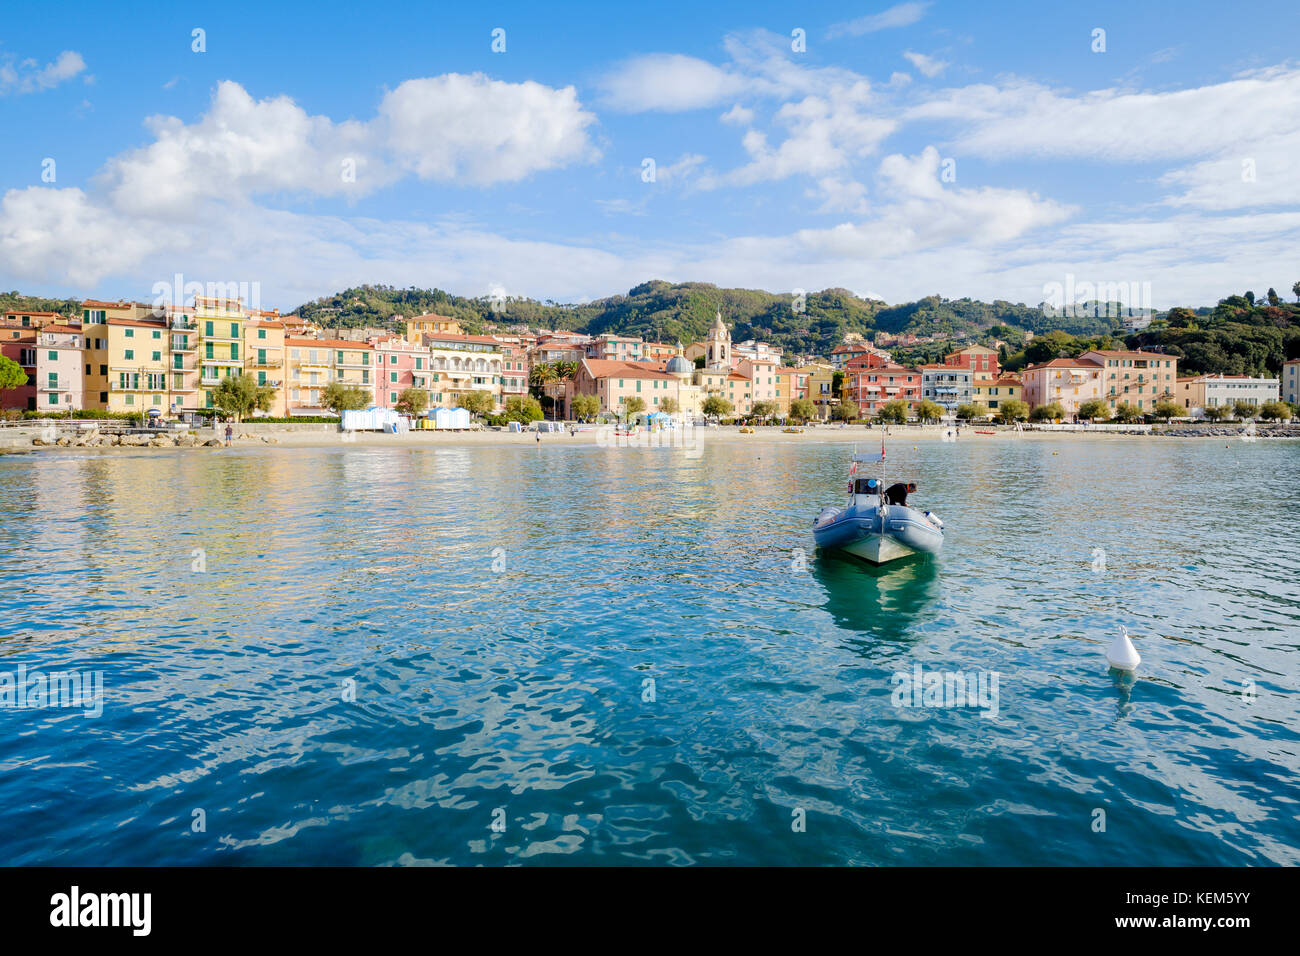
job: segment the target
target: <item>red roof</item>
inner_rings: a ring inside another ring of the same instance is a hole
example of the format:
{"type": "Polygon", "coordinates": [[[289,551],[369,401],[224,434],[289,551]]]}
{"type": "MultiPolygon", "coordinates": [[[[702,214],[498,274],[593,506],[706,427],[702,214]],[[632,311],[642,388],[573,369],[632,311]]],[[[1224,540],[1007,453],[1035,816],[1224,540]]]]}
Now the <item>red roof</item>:
{"type": "Polygon", "coordinates": [[[583,359],[582,364],[594,379],[616,377],[639,379],[654,379],[676,381],[678,377],[663,371],[662,364],[657,367],[652,363],[631,362],[600,359],[583,359]]]}
{"type": "Polygon", "coordinates": [[[1056,358],[1047,362],[1029,366],[1024,371],[1028,371],[1045,368],[1080,368],[1089,370],[1102,368],[1101,364],[1091,360],[1075,358],[1056,358]]]}

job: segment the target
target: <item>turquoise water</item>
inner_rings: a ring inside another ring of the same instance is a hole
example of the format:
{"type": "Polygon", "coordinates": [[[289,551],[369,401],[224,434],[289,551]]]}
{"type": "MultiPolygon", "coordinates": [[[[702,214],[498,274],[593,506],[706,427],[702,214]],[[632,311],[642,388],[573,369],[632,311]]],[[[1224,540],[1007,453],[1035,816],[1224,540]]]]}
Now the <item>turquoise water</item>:
{"type": "Polygon", "coordinates": [[[815,554],[809,523],[843,488],[846,445],[762,443],[707,446],[698,460],[673,450],[565,446],[563,438],[537,447],[255,449],[0,457],[1,669],[103,671],[103,715],[88,719],[75,709],[0,708],[0,840],[6,864],[859,864],[1259,865],[1300,863],[1299,562],[1294,531],[1300,443],[1157,440],[894,442],[889,474],[920,482],[915,502],[944,516],[948,539],[938,560],[881,571],[815,554]],[[893,676],[919,664],[928,672],[998,673],[997,710],[895,706],[893,676]],[[1123,624],[1145,659],[1134,681],[1109,672],[1101,651],[1123,624]],[[1105,550],[1106,571],[1093,571],[1093,548],[1105,550]]]}

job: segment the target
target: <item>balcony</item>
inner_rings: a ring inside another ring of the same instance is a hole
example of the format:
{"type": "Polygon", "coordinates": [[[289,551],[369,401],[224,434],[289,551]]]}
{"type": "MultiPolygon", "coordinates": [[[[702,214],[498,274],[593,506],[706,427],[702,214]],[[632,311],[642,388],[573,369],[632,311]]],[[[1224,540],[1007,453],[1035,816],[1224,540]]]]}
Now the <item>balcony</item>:
{"type": "Polygon", "coordinates": [[[243,369],[243,360],[239,359],[206,357],[201,358],[201,365],[231,366],[243,369]]]}
{"type": "Polygon", "coordinates": [[[341,361],[335,363],[338,368],[345,368],[368,369],[372,367],[371,363],[367,362],[347,361],[341,361]]]}
{"type": "Polygon", "coordinates": [[[259,358],[254,357],[249,360],[249,367],[256,368],[282,368],[284,363],[282,359],[273,357],[259,358]]]}
{"type": "Polygon", "coordinates": [[[169,327],[172,331],[185,333],[198,331],[198,324],[191,320],[176,318],[169,323],[169,327]]]}
{"type": "Polygon", "coordinates": [[[65,391],[70,390],[80,385],[67,377],[59,377],[52,380],[48,379],[34,383],[38,390],[49,391],[65,391]]]}

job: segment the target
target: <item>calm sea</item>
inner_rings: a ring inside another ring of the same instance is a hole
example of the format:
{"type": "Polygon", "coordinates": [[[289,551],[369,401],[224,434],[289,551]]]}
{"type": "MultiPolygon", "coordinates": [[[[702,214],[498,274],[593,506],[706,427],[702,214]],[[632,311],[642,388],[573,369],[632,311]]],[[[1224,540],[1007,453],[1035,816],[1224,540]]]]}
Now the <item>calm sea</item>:
{"type": "Polygon", "coordinates": [[[1295,528],[1300,442],[1159,440],[892,442],[889,477],[917,480],[916,503],[944,517],[948,539],[939,558],[882,571],[816,554],[809,527],[820,506],[841,501],[847,445],[765,443],[707,445],[698,459],[676,450],[576,447],[557,437],[537,447],[254,449],[0,456],[0,688],[19,704],[36,671],[102,675],[102,708],[0,707],[0,864],[1300,864],[1300,556],[1295,528]],[[957,688],[956,674],[993,693],[967,700],[900,693],[918,669],[957,688]],[[1144,659],[1134,681],[1109,671],[1102,650],[1125,625],[1144,659]]]}

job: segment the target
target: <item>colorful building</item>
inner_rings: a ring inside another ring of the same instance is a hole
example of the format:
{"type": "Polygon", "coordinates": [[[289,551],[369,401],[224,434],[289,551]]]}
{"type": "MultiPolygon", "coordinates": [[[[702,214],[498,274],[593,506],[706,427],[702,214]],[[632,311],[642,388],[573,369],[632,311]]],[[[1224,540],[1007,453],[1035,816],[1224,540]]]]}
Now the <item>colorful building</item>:
{"type": "Polygon", "coordinates": [[[998,352],[994,349],[978,345],[972,345],[944,357],[944,365],[971,369],[976,379],[997,379],[1000,374],[998,352]]]}
{"type": "MultiPolygon", "coordinates": [[[[438,407],[439,377],[433,370],[434,363],[429,349],[425,345],[404,340],[396,336],[371,339],[374,368],[373,384],[370,388],[375,404],[383,408],[396,409],[402,399],[402,393],[407,389],[418,389],[427,392],[427,408],[438,407]]],[[[353,371],[358,380],[353,384],[361,384],[370,379],[370,368],[355,364],[353,371]]],[[[350,362],[370,361],[366,356],[357,355],[347,357],[350,362]]]]}
{"type": "Polygon", "coordinates": [[[858,407],[860,417],[871,418],[886,404],[893,401],[905,401],[909,415],[913,413],[921,400],[923,378],[920,370],[909,368],[897,363],[872,364],[862,361],[846,374],[846,386],[845,393],[858,407]]]}
{"type": "Polygon", "coordinates": [[[78,411],[85,408],[83,348],[84,339],[81,327],[51,322],[40,327],[37,333],[37,362],[35,382],[36,392],[36,410],[40,412],[65,412],[78,411]]]}
{"type": "Polygon", "coordinates": [[[1023,384],[1020,377],[1011,373],[1003,373],[996,378],[984,378],[976,377],[973,384],[973,401],[984,406],[991,412],[997,413],[1001,404],[1009,400],[1022,400],[1023,384]]]}
{"type": "Polygon", "coordinates": [[[110,412],[135,412],[148,416],[163,417],[170,412],[169,372],[170,342],[167,320],[161,315],[151,315],[147,318],[135,319],[109,317],[107,321],[108,408],[110,412]]]}
{"type": "Polygon", "coordinates": [[[1102,397],[1113,410],[1118,403],[1127,402],[1145,414],[1152,414],[1157,401],[1174,400],[1177,381],[1177,357],[1164,354],[1139,351],[1113,350],[1093,350],[1081,354],[1080,359],[1093,361],[1102,367],[1102,397]]]}
{"type": "Polygon", "coordinates": [[[253,376],[259,386],[273,388],[274,392],[271,407],[265,414],[276,417],[286,417],[288,413],[288,403],[285,382],[285,324],[276,313],[255,313],[243,324],[244,340],[245,372],[253,376]]]}
{"type": "Polygon", "coordinates": [[[292,336],[287,331],[284,339],[285,361],[285,408],[288,416],[329,415],[331,411],[322,405],[323,388],[333,380],[335,350],[318,338],[292,336]]]}
{"type": "Polygon", "coordinates": [[[810,399],[817,408],[818,416],[824,420],[829,418],[831,408],[840,403],[840,398],[835,394],[834,383],[835,369],[829,365],[818,363],[811,363],[798,368],[796,372],[802,383],[801,394],[794,397],[810,399]]]}
{"type": "Polygon", "coordinates": [[[435,313],[427,313],[415,317],[406,321],[406,340],[415,345],[422,344],[422,336],[429,334],[444,334],[459,335],[462,331],[458,320],[451,317],[439,315],[435,313]]]}
{"type": "MultiPolygon", "coordinates": [[[[491,396],[494,410],[502,407],[502,385],[504,358],[501,343],[491,336],[439,333],[423,335],[423,342],[427,349],[432,380],[424,385],[431,390],[430,407],[457,408],[457,396],[474,391],[486,392],[491,396]]],[[[393,391],[391,358],[380,389],[393,391]]],[[[425,372],[412,362],[411,373],[425,379],[425,372]]]]}
{"type": "Polygon", "coordinates": [[[1280,389],[1283,400],[1293,404],[1300,404],[1300,358],[1289,360],[1283,363],[1280,389]]]}
{"type": "Polygon", "coordinates": [[[1077,415],[1081,405],[1087,401],[1103,398],[1102,378],[1103,368],[1100,362],[1082,358],[1059,358],[1028,367],[1022,371],[1023,399],[1031,408],[1058,402],[1067,416],[1077,415]]]}
{"type": "Polygon", "coordinates": [[[691,381],[693,365],[681,357],[676,356],[663,367],[644,362],[625,362],[584,358],[566,390],[564,414],[571,418],[572,398],[578,394],[593,395],[599,399],[601,414],[627,418],[629,399],[639,398],[643,405],[642,413],[652,413],[659,410],[666,399],[672,399],[677,408],[676,414],[691,417],[698,416],[702,397],[691,381]]]}
{"type": "Polygon", "coordinates": [[[199,372],[196,402],[198,409],[214,410],[213,390],[223,379],[243,374],[245,367],[243,347],[244,339],[244,326],[249,317],[239,299],[196,297],[194,304],[194,321],[197,327],[197,353],[196,362],[199,372]]]}
{"type": "Polygon", "coordinates": [[[929,364],[917,367],[921,374],[923,400],[927,399],[942,406],[949,415],[953,415],[959,406],[971,403],[974,393],[974,372],[968,365],[942,364],[929,364]]]}
{"type": "Polygon", "coordinates": [[[1239,400],[1255,407],[1279,399],[1281,392],[1280,379],[1247,376],[1203,375],[1179,378],[1176,383],[1174,401],[1190,414],[1200,415],[1208,407],[1222,407],[1231,408],[1239,400]]]}
{"type": "Polygon", "coordinates": [[[0,392],[0,407],[13,410],[35,411],[37,407],[36,377],[38,372],[37,351],[37,326],[6,325],[0,328],[0,354],[20,365],[26,376],[25,382],[17,387],[0,392]]]}

